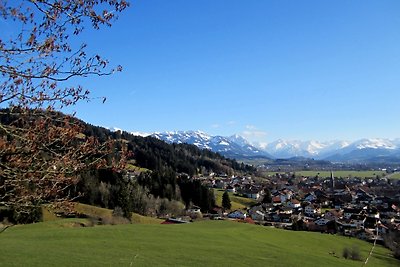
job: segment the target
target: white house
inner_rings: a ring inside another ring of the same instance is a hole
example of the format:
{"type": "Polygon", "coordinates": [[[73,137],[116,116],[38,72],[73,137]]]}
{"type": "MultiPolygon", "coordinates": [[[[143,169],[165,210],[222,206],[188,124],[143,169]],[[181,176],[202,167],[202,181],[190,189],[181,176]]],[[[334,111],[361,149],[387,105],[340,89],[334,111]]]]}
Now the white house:
{"type": "Polygon", "coordinates": [[[256,211],[255,212],[251,214],[251,217],[253,220],[260,221],[264,220],[266,215],[264,215],[266,214],[258,210],[256,211]]]}
{"type": "Polygon", "coordinates": [[[320,209],[319,206],[312,204],[308,205],[305,208],[304,212],[307,214],[313,215],[314,214],[320,213],[320,209]]]}
{"type": "Polygon", "coordinates": [[[331,220],[329,220],[325,218],[322,217],[314,221],[315,224],[319,226],[324,226],[331,220]]]}
{"type": "Polygon", "coordinates": [[[238,210],[236,210],[228,214],[228,218],[237,219],[245,219],[247,216],[245,212],[238,210]]]}
{"type": "Polygon", "coordinates": [[[201,211],[200,207],[196,206],[192,206],[186,211],[189,213],[201,213],[201,211]]]}
{"type": "Polygon", "coordinates": [[[227,191],[231,193],[236,193],[236,188],[230,185],[229,184],[226,188],[226,192],[227,191]]]}
{"type": "Polygon", "coordinates": [[[256,200],[260,198],[260,197],[263,192],[264,191],[256,188],[253,188],[245,192],[246,197],[251,198],[256,200]]]}

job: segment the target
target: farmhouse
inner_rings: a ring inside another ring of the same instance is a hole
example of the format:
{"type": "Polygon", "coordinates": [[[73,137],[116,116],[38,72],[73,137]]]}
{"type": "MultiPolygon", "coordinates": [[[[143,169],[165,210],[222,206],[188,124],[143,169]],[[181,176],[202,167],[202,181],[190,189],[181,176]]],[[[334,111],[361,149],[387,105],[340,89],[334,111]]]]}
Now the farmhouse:
{"type": "Polygon", "coordinates": [[[342,212],[340,210],[332,209],[333,210],[326,211],[324,217],[325,219],[330,220],[334,220],[336,221],[340,219],[341,217],[342,219],[342,212]]]}
{"type": "Polygon", "coordinates": [[[306,206],[304,212],[307,214],[312,216],[316,214],[320,213],[320,211],[321,211],[319,206],[315,204],[310,204],[306,206]]]}
{"type": "Polygon", "coordinates": [[[238,210],[236,210],[232,212],[227,215],[228,218],[235,219],[245,219],[247,216],[245,212],[238,210]]]}
{"type": "Polygon", "coordinates": [[[314,221],[315,224],[319,226],[325,226],[328,222],[332,221],[322,217],[314,221]]]}
{"type": "Polygon", "coordinates": [[[297,200],[297,199],[293,199],[287,202],[287,206],[291,208],[296,209],[301,207],[301,205],[300,201],[297,200]]]}

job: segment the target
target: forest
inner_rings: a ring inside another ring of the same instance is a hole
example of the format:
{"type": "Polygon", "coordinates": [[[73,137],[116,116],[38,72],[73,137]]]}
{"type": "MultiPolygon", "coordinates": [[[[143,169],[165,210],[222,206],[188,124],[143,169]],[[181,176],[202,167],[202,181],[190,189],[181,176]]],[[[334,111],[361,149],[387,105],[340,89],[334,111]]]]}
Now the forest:
{"type": "MultiPolygon", "coordinates": [[[[118,208],[122,209],[124,217],[129,217],[132,212],[154,216],[162,216],[166,214],[176,214],[193,205],[199,206],[205,212],[211,210],[215,205],[214,193],[192,177],[212,173],[228,175],[250,173],[255,173],[255,168],[225,157],[208,150],[202,150],[193,145],[183,144],[170,144],[152,137],[139,137],[123,131],[113,132],[103,127],[95,126],[58,112],[42,110],[43,116],[52,118],[52,122],[60,128],[64,127],[61,122],[67,118],[73,125],[79,125],[81,130],[80,139],[86,139],[91,138],[97,140],[99,147],[109,146],[107,153],[92,153],[89,161],[94,161],[96,157],[101,157],[107,164],[93,166],[80,170],[77,175],[78,179],[68,191],[69,199],[92,205],[113,209],[118,208]],[[132,168],[141,171],[131,171],[132,168]]],[[[16,222],[30,222],[39,220],[40,214],[37,210],[40,205],[48,203],[47,199],[42,199],[33,203],[32,208],[21,211],[11,205],[5,210],[3,206],[2,218],[6,216],[16,222]]],[[[18,109],[1,109],[0,114],[0,120],[3,125],[11,125],[22,128],[30,125],[18,116],[18,109]]],[[[36,120],[39,114],[35,113],[29,120],[36,120]]],[[[78,138],[72,146],[78,146],[80,142],[78,138]]],[[[7,155],[3,155],[3,161],[9,160],[7,155]]],[[[3,176],[2,180],[3,184],[6,180],[3,176]]]]}

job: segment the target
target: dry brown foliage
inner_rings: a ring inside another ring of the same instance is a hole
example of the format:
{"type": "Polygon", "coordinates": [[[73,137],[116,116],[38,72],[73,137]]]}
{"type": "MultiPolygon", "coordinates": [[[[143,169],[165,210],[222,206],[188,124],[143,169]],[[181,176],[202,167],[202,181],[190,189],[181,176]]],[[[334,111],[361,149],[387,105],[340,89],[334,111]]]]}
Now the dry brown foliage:
{"type": "MultiPolygon", "coordinates": [[[[73,192],[73,187],[79,179],[79,174],[83,169],[96,168],[106,165],[105,156],[114,153],[112,143],[100,144],[94,137],[87,137],[82,134],[82,126],[70,116],[59,116],[54,111],[77,103],[82,100],[90,100],[89,91],[78,85],[74,86],[64,83],[76,77],[85,77],[90,75],[103,76],[121,70],[120,66],[113,69],[108,69],[108,61],[99,55],[87,55],[85,43],[75,47],[70,40],[77,36],[88,26],[98,29],[103,25],[110,26],[118,13],[127,8],[129,4],[124,0],[30,0],[14,1],[0,0],[0,19],[10,25],[10,30],[1,30],[0,35],[0,107],[7,108],[8,115],[17,119],[0,123],[0,206],[22,210],[45,203],[67,203],[77,197],[73,192]]],[[[123,161],[114,166],[119,168],[123,161]]]]}

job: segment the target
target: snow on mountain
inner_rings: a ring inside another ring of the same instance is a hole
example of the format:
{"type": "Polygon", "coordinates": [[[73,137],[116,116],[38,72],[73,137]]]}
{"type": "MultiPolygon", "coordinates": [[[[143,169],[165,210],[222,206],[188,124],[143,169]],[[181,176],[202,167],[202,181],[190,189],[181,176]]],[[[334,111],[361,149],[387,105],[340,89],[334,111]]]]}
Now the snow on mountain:
{"type": "Polygon", "coordinates": [[[373,138],[369,139],[361,139],[349,144],[341,149],[333,150],[328,154],[324,154],[323,157],[331,161],[366,161],[380,157],[385,157],[391,155],[395,152],[400,149],[399,143],[395,144],[397,139],[392,140],[379,138],[373,138]]]}
{"type": "Polygon", "coordinates": [[[349,148],[363,149],[367,148],[378,149],[396,149],[397,147],[393,141],[387,139],[383,139],[375,138],[373,139],[362,139],[355,142],[350,145],[349,148]]]}
{"type": "Polygon", "coordinates": [[[337,140],[333,140],[335,141],[331,141],[323,142],[325,146],[316,153],[316,158],[318,159],[322,159],[333,154],[337,153],[337,151],[343,150],[351,144],[351,142],[347,141],[337,140]]]}
{"type": "Polygon", "coordinates": [[[382,150],[389,150],[400,149],[400,138],[392,140],[375,138],[371,139],[363,139],[353,142],[338,140],[321,142],[313,140],[308,141],[292,140],[286,140],[280,139],[267,144],[251,144],[246,139],[239,135],[233,135],[229,137],[216,136],[212,136],[200,131],[178,131],[174,132],[156,133],[151,135],[170,143],[186,143],[193,144],[201,148],[219,152],[227,156],[235,157],[246,156],[272,156],[278,158],[305,157],[320,159],[327,158],[335,158],[335,155],[344,155],[357,150],[369,149],[368,154],[373,156],[375,148],[377,153],[382,153],[382,150]]]}
{"type": "Polygon", "coordinates": [[[400,146],[400,138],[395,138],[397,139],[393,139],[392,141],[395,145],[400,146]]]}
{"type": "Polygon", "coordinates": [[[129,133],[135,136],[140,136],[145,137],[151,135],[148,133],[141,132],[135,131],[133,132],[131,132],[129,133]]]}
{"type": "Polygon", "coordinates": [[[337,154],[342,155],[356,150],[369,149],[380,149],[393,150],[399,148],[400,142],[398,142],[399,139],[392,140],[375,138],[373,139],[362,139],[354,142],[342,141],[339,140],[322,142],[311,140],[313,141],[306,141],[292,140],[290,141],[281,139],[268,144],[265,148],[265,150],[274,156],[280,158],[286,158],[299,156],[306,157],[311,157],[320,159],[337,154]]]}
{"type": "Polygon", "coordinates": [[[157,133],[153,133],[151,136],[167,142],[170,143],[175,143],[179,144],[184,143],[193,144],[197,146],[202,149],[212,149],[209,145],[211,137],[205,133],[200,131],[171,131],[169,132],[157,133]]]}
{"type": "MultiPolygon", "coordinates": [[[[280,139],[270,143],[249,143],[246,139],[239,135],[233,135],[228,137],[218,136],[212,136],[200,131],[171,131],[173,132],[154,133],[150,135],[170,143],[184,143],[193,144],[202,149],[208,149],[222,154],[226,156],[235,158],[261,156],[268,157],[282,158],[303,157],[319,159],[339,160],[343,159],[347,160],[364,155],[360,158],[371,158],[376,156],[380,156],[400,151],[400,138],[390,140],[381,138],[363,139],[352,142],[340,140],[326,141],[323,142],[314,140],[305,141],[295,140],[286,140],[280,139]]],[[[146,136],[148,134],[137,133],[136,135],[146,136]]]]}
{"type": "Polygon", "coordinates": [[[305,156],[307,157],[311,155],[311,153],[303,149],[301,145],[302,143],[301,141],[295,140],[289,141],[280,139],[268,144],[265,148],[265,150],[275,157],[280,158],[286,158],[298,156],[305,156]]]}
{"type": "Polygon", "coordinates": [[[110,130],[110,131],[115,132],[122,131],[120,132],[124,131],[120,128],[114,127],[106,127],[106,129],[110,130]]]}
{"type": "Polygon", "coordinates": [[[233,135],[227,138],[231,141],[243,147],[246,146],[252,145],[245,139],[245,138],[237,134],[233,135]]]}
{"type": "Polygon", "coordinates": [[[280,139],[266,145],[264,149],[274,156],[279,158],[300,157],[316,157],[322,153],[326,153],[327,151],[334,150],[339,147],[341,148],[344,144],[340,141],[321,142],[313,140],[309,141],[291,140],[284,140],[280,139]]]}
{"type": "Polygon", "coordinates": [[[266,156],[266,152],[264,152],[251,145],[247,140],[240,136],[236,135],[229,137],[215,136],[211,136],[203,132],[199,131],[177,131],[173,132],[155,133],[150,136],[152,136],[165,141],[169,143],[184,143],[193,144],[200,148],[204,149],[208,149],[213,151],[218,152],[226,156],[233,157],[264,156],[266,156]]]}
{"type": "MultiPolygon", "coordinates": [[[[135,136],[140,136],[145,137],[151,135],[151,134],[143,132],[135,131],[131,131],[133,132],[128,132],[131,134],[135,136]]],[[[104,127],[107,129],[113,132],[123,132],[124,130],[120,128],[116,127],[104,127]]]]}

